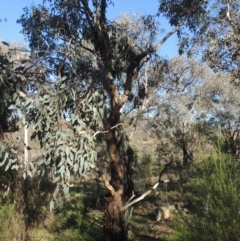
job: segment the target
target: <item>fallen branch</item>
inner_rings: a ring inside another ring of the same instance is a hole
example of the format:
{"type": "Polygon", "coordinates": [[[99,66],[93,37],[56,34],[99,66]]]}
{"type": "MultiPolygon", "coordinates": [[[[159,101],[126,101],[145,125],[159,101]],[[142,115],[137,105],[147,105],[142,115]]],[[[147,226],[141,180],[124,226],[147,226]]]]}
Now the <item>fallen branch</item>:
{"type": "MultiPolygon", "coordinates": [[[[123,211],[127,209],[129,207],[138,202],[142,200],[154,190],[158,187],[159,183],[158,181],[153,187],[138,198],[129,203],[122,207],[121,211],[123,211]]],[[[131,196],[130,201],[132,198],[131,196]]]]}

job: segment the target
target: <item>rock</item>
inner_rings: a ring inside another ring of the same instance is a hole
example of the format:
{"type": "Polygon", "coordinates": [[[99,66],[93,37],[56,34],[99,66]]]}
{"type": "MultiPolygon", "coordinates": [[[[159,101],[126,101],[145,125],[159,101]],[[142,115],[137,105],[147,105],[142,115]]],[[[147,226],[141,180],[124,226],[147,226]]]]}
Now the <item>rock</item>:
{"type": "Polygon", "coordinates": [[[169,208],[167,207],[158,207],[158,209],[157,207],[155,211],[156,217],[156,221],[164,220],[169,218],[170,214],[169,208]]]}

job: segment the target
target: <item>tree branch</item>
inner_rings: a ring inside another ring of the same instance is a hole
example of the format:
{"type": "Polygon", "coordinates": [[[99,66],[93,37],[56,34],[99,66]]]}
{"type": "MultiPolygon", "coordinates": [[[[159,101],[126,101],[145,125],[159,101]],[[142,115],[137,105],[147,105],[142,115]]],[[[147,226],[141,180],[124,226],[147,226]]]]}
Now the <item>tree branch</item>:
{"type": "Polygon", "coordinates": [[[147,55],[155,52],[162,46],[165,41],[169,38],[183,26],[186,21],[187,18],[182,21],[181,21],[179,25],[178,25],[164,36],[155,46],[148,49],[137,56],[137,59],[141,59],[140,60],[147,56],[147,55]]]}
{"type": "Polygon", "coordinates": [[[92,164],[90,164],[90,168],[94,170],[94,171],[98,173],[99,177],[102,178],[103,181],[105,186],[110,192],[113,197],[114,195],[115,197],[116,193],[113,187],[109,182],[108,178],[107,177],[99,168],[92,164]]]}
{"type": "Polygon", "coordinates": [[[84,9],[86,17],[90,26],[93,27],[94,19],[94,15],[92,11],[90,9],[86,0],[80,0],[83,5],[85,10],[84,9]]]}
{"type": "Polygon", "coordinates": [[[157,51],[164,42],[176,32],[180,29],[180,28],[185,22],[187,18],[186,18],[178,25],[164,36],[155,46],[150,48],[138,55],[137,55],[132,51],[130,51],[130,54],[134,55],[133,56],[131,63],[128,68],[127,71],[127,76],[125,86],[124,85],[125,92],[123,96],[121,99],[121,105],[122,105],[127,101],[128,97],[125,93],[130,93],[131,91],[131,87],[133,74],[136,67],[138,67],[141,61],[142,60],[149,54],[151,54],[157,51]]]}
{"type": "Polygon", "coordinates": [[[106,0],[101,0],[101,7],[100,5],[101,9],[101,13],[100,18],[102,24],[102,22],[105,23],[106,21],[106,14],[105,16],[106,12],[106,6],[107,8],[106,0]]]}
{"type": "MultiPolygon", "coordinates": [[[[127,209],[129,207],[138,202],[142,200],[154,190],[158,187],[159,183],[158,181],[153,187],[138,198],[133,200],[134,201],[130,202],[121,208],[121,211],[123,211],[127,209]]],[[[133,197],[129,198],[132,199],[132,198],[133,197]]]]}
{"type": "Polygon", "coordinates": [[[234,24],[230,15],[230,9],[229,4],[227,4],[226,17],[230,24],[236,33],[237,31],[238,33],[238,27],[234,24]]]}
{"type": "Polygon", "coordinates": [[[108,133],[109,131],[110,130],[116,128],[118,126],[123,124],[121,123],[119,123],[117,124],[109,129],[109,130],[104,131],[99,131],[95,132],[93,136],[91,137],[95,137],[97,134],[104,133],[108,133]]]}

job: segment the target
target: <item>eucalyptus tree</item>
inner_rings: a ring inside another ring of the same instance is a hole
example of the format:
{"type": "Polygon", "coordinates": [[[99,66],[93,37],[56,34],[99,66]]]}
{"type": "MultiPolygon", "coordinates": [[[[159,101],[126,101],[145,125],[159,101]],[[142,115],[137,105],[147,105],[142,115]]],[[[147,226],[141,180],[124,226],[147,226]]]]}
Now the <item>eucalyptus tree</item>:
{"type": "Polygon", "coordinates": [[[225,141],[224,151],[230,153],[239,159],[239,133],[239,109],[240,104],[239,93],[239,89],[235,86],[230,83],[232,76],[222,73],[218,73],[213,81],[208,83],[202,91],[203,96],[202,105],[202,113],[204,114],[206,123],[213,131],[208,135],[212,137],[211,139],[214,140],[214,137],[218,138],[219,130],[224,137],[225,141]]]}
{"type": "Polygon", "coordinates": [[[183,33],[180,37],[180,53],[184,52],[191,56],[201,55],[203,60],[215,71],[219,71],[220,70],[225,72],[231,73],[235,82],[238,83],[240,75],[239,66],[240,55],[239,50],[240,46],[239,37],[239,32],[240,4],[238,0],[224,1],[226,0],[216,0],[212,1],[205,1],[208,7],[208,9],[201,21],[197,22],[196,23],[192,33],[188,32],[183,33]]]}
{"type": "MultiPolygon", "coordinates": [[[[34,129],[33,138],[38,137],[42,150],[42,155],[37,162],[27,162],[25,168],[24,175],[31,175],[42,170],[40,167],[44,166],[53,168],[53,179],[57,184],[51,204],[51,208],[55,203],[62,204],[61,189],[66,195],[68,191],[68,182],[72,171],[84,176],[91,168],[96,172],[97,178],[102,180],[109,193],[105,197],[104,228],[104,240],[127,240],[127,227],[124,217],[124,210],[140,199],[124,205],[134,188],[131,179],[133,155],[127,143],[127,137],[121,129],[121,110],[130,99],[132,88],[138,77],[138,73],[147,59],[151,59],[162,44],[185,24],[190,28],[194,28],[195,22],[202,18],[206,11],[206,2],[197,0],[193,1],[181,1],[176,4],[161,0],[158,14],[164,13],[170,19],[170,23],[175,26],[161,40],[157,40],[158,28],[153,15],[141,16],[139,20],[145,33],[125,29],[119,22],[108,22],[106,15],[108,5],[115,2],[108,0],[91,1],[83,0],[44,0],[43,4],[30,9],[25,8],[24,13],[18,21],[23,27],[23,32],[29,41],[32,51],[30,65],[22,70],[21,77],[31,74],[28,78],[34,89],[31,93],[26,89],[16,92],[16,104],[10,107],[21,111],[19,98],[24,98],[24,124],[33,123],[34,129]],[[110,181],[106,174],[94,164],[97,158],[97,154],[95,150],[95,139],[100,133],[104,134],[108,154],[110,161],[110,181]],[[121,150],[125,150],[125,156],[121,155],[121,150]]],[[[2,164],[6,162],[5,154],[2,164]]]]}
{"type": "MultiPolygon", "coordinates": [[[[156,116],[153,120],[153,125],[156,131],[156,134],[162,139],[164,137],[171,141],[174,146],[180,150],[182,157],[182,166],[188,166],[189,162],[193,160],[193,152],[194,146],[199,137],[195,129],[196,122],[200,115],[204,112],[206,107],[202,104],[207,100],[202,100],[205,98],[204,93],[206,87],[210,82],[213,85],[215,79],[213,74],[208,70],[206,66],[200,62],[189,59],[185,57],[175,57],[170,62],[168,66],[168,71],[166,71],[164,84],[165,92],[160,94],[165,94],[166,98],[163,102],[158,103],[156,114],[156,116]]],[[[161,154],[165,145],[163,141],[158,148],[161,154]]],[[[171,159],[175,158],[171,155],[171,159]]]]}

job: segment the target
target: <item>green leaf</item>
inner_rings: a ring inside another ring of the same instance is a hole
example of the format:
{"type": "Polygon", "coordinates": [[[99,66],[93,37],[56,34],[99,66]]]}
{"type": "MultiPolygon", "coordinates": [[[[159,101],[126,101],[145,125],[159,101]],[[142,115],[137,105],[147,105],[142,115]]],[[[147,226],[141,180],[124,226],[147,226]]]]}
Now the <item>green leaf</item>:
{"type": "Polygon", "coordinates": [[[17,109],[18,117],[22,117],[23,116],[21,111],[18,107],[17,109]]]}
{"type": "Polygon", "coordinates": [[[103,106],[104,103],[103,100],[102,100],[98,102],[96,106],[99,107],[103,106]]]}
{"type": "Polygon", "coordinates": [[[3,93],[5,99],[8,100],[10,99],[10,95],[6,92],[3,93]]]}
{"type": "Polygon", "coordinates": [[[21,90],[19,90],[19,94],[20,96],[25,98],[26,96],[25,92],[24,94],[21,90]]]}
{"type": "Polygon", "coordinates": [[[70,156],[67,156],[67,162],[71,167],[73,165],[73,161],[71,160],[70,156]]]}
{"type": "Polygon", "coordinates": [[[50,155],[47,160],[45,164],[48,165],[50,164],[52,157],[51,155],[50,155]]]}
{"type": "Polygon", "coordinates": [[[33,175],[31,171],[27,171],[28,177],[29,175],[32,179],[33,175]]]}
{"type": "Polygon", "coordinates": [[[61,80],[62,81],[66,80],[67,78],[66,74],[65,76],[62,77],[61,80]]]}
{"type": "Polygon", "coordinates": [[[14,71],[18,72],[22,71],[26,68],[24,66],[20,66],[14,69],[16,70],[14,71]]]}
{"type": "Polygon", "coordinates": [[[3,147],[0,147],[0,157],[1,159],[4,151],[4,147],[3,149],[4,146],[1,146],[3,147]]]}
{"type": "Polygon", "coordinates": [[[43,177],[45,173],[45,169],[43,169],[42,172],[41,176],[43,177]]]}
{"type": "Polygon", "coordinates": [[[9,159],[7,164],[5,168],[5,172],[6,171],[10,168],[11,164],[11,159],[9,159]]]}
{"type": "Polygon", "coordinates": [[[68,168],[66,170],[66,175],[67,179],[70,179],[70,172],[68,168]]]}
{"type": "Polygon", "coordinates": [[[60,140],[57,141],[57,146],[59,146],[65,144],[67,142],[60,140]]]}
{"type": "Polygon", "coordinates": [[[7,108],[11,110],[13,109],[17,109],[18,108],[14,105],[12,104],[7,108]]]}
{"type": "Polygon", "coordinates": [[[69,194],[69,187],[65,184],[61,185],[63,186],[63,191],[65,196],[68,196],[69,194]]]}
{"type": "MultiPolygon", "coordinates": [[[[18,151],[12,148],[10,150],[12,153],[17,154],[18,152],[18,151]]],[[[0,157],[1,157],[1,156],[0,155],[0,157]]]]}
{"type": "Polygon", "coordinates": [[[70,152],[70,148],[67,144],[66,146],[66,155],[68,156],[70,152]]]}
{"type": "Polygon", "coordinates": [[[7,159],[9,155],[8,151],[7,153],[6,151],[4,158],[3,162],[4,160],[4,163],[7,159]]]}
{"type": "Polygon", "coordinates": [[[38,166],[42,165],[45,161],[46,160],[42,159],[38,161],[37,164],[38,166]]]}
{"type": "Polygon", "coordinates": [[[54,183],[60,181],[60,177],[58,176],[59,177],[54,177],[53,182],[54,183]]]}
{"type": "Polygon", "coordinates": [[[2,44],[7,45],[5,46],[10,46],[7,42],[3,41],[2,40],[2,44]]]}
{"type": "Polygon", "coordinates": [[[69,157],[70,155],[70,159],[73,163],[74,159],[74,155],[71,151],[70,153],[69,157]]]}
{"type": "Polygon", "coordinates": [[[78,163],[75,163],[74,166],[74,172],[76,173],[77,172],[79,167],[78,163]]]}
{"type": "Polygon", "coordinates": [[[65,172],[65,165],[62,165],[60,168],[59,172],[61,176],[62,180],[64,178],[65,172]]]}
{"type": "Polygon", "coordinates": [[[15,164],[15,166],[14,164],[11,168],[13,171],[14,169],[18,170],[20,166],[15,164]]]}
{"type": "Polygon", "coordinates": [[[60,167],[65,163],[65,159],[63,157],[57,166],[60,167]]]}
{"type": "MultiPolygon", "coordinates": [[[[6,160],[5,161],[5,157],[4,159],[1,163],[0,161],[0,167],[4,165],[6,160]]],[[[7,154],[9,153],[5,153],[5,155],[7,154]]]]}
{"type": "Polygon", "coordinates": [[[25,107],[28,107],[28,104],[29,106],[32,102],[32,98],[28,98],[25,103],[25,107]]]}
{"type": "Polygon", "coordinates": [[[34,169],[34,165],[33,162],[29,161],[28,164],[32,170],[34,169]]]}
{"type": "Polygon", "coordinates": [[[58,198],[58,204],[60,209],[62,209],[63,205],[63,200],[61,196],[58,198]]]}
{"type": "Polygon", "coordinates": [[[59,192],[59,183],[57,183],[55,190],[53,194],[53,199],[56,200],[56,198],[59,192]]]}
{"type": "Polygon", "coordinates": [[[76,99],[75,92],[75,91],[76,90],[72,89],[70,90],[71,96],[73,99],[74,101],[76,99]]]}
{"type": "Polygon", "coordinates": [[[11,163],[15,163],[17,160],[17,158],[13,159],[11,159],[11,163]]]}
{"type": "Polygon", "coordinates": [[[54,209],[54,203],[53,198],[50,202],[50,211],[51,213],[54,209]]]}
{"type": "Polygon", "coordinates": [[[80,164],[79,173],[82,174],[84,166],[84,157],[82,156],[80,160],[80,164]]]}

